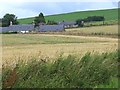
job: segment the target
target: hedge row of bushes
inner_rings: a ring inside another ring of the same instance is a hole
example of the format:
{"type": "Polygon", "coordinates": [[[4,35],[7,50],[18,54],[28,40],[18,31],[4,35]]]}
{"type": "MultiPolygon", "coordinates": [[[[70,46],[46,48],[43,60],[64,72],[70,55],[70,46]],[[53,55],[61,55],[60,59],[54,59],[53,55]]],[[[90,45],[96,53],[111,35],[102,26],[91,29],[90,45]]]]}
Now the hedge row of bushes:
{"type": "Polygon", "coordinates": [[[78,57],[74,55],[70,55],[67,57],[63,57],[62,54],[55,60],[52,61],[54,62],[48,62],[51,60],[46,59],[42,59],[38,60],[35,58],[29,59],[27,63],[28,64],[24,63],[24,60],[20,60],[20,61],[13,70],[8,67],[4,67],[3,65],[3,76],[2,74],[3,80],[3,86],[4,88],[8,87],[15,88],[90,88],[102,86],[104,88],[105,85],[107,85],[107,88],[111,88],[116,87],[117,89],[118,83],[117,85],[118,59],[118,51],[110,53],[108,53],[97,54],[97,53],[93,55],[90,53],[86,53],[81,59],[78,57]],[[111,85],[111,79],[114,79],[112,78],[116,78],[114,82],[113,81],[111,85]]]}

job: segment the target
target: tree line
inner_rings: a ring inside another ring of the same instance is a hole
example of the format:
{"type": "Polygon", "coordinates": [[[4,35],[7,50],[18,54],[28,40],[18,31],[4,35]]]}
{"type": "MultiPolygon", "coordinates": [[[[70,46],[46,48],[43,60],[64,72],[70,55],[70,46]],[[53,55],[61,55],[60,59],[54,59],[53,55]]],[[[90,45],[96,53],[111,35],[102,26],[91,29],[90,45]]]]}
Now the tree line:
{"type": "MultiPolygon", "coordinates": [[[[12,22],[13,25],[16,25],[20,23],[18,21],[16,15],[12,14],[8,14],[8,13],[4,15],[2,19],[2,27],[5,27],[10,26],[10,22],[12,22]]],[[[39,26],[40,23],[45,23],[49,25],[53,25],[58,23],[57,22],[50,20],[49,20],[46,22],[45,18],[43,14],[44,13],[40,13],[39,15],[35,17],[34,21],[30,23],[34,23],[35,27],[38,26],[39,26]]]]}

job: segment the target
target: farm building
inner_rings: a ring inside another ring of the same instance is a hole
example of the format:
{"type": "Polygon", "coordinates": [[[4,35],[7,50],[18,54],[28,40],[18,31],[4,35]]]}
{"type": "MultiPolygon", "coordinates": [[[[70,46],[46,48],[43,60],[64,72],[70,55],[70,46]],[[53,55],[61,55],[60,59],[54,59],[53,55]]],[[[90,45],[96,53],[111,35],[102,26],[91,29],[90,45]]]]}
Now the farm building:
{"type": "Polygon", "coordinates": [[[79,26],[75,24],[77,23],[75,22],[66,22],[62,21],[64,22],[59,22],[58,25],[64,25],[65,28],[71,28],[79,26]]]}
{"type": "Polygon", "coordinates": [[[34,28],[34,24],[28,24],[16,25],[12,25],[12,22],[10,22],[10,26],[8,27],[1,27],[2,29],[0,32],[15,32],[28,33],[29,31],[33,31],[44,32],[48,32],[46,31],[52,32],[56,32],[65,31],[64,26],[65,25],[45,25],[45,23],[40,23],[39,26],[35,27],[34,28]]]}
{"type": "Polygon", "coordinates": [[[37,31],[42,32],[48,32],[46,31],[51,32],[53,31],[54,32],[58,32],[65,31],[64,26],[65,25],[40,25],[39,28],[39,30],[37,31]]]}
{"type": "Polygon", "coordinates": [[[25,24],[21,25],[11,25],[8,27],[2,27],[2,32],[19,32],[24,33],[34,30],[34,25],[30,24],[25,24]]]}

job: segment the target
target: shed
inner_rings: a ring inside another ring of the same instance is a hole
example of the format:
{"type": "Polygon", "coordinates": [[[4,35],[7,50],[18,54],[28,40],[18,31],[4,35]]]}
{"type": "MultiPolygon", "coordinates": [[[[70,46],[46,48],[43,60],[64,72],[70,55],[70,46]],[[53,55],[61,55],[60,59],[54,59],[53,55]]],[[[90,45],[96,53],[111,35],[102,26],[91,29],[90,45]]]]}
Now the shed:
{"type": "Polygon", "coordinates": [[[77,27],[76,22],[59,22],[58,25],[64,25],[65,28],[68,28],[77,27]]]}

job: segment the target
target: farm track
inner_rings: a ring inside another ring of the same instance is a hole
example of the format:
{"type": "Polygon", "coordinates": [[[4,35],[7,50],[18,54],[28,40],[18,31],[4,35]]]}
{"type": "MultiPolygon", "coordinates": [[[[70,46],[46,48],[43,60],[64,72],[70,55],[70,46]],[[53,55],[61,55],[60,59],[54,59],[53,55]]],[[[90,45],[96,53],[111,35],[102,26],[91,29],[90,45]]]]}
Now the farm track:
{"type": "Polygon", "coordinates": [[[45,34],[41,34],[39,35],[46,36],[50,36],[63,37],[68,37],[72,38],[70,37],[75,38],[79,38],[82,39],[80,38],[86,39],[88,39],[97,40],[95,39],[99,40],[103,40],[114,41],[118,41],[118,39],[116,38],[111,38],[105,37],[101,37],[89,36],[79,36],[67,35],[55,35],[45,34]]]}

